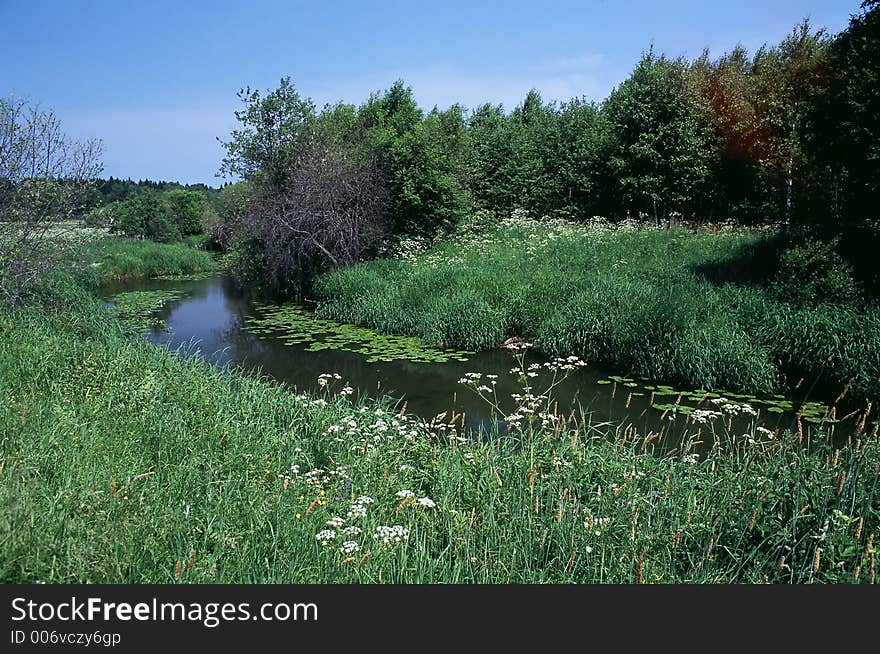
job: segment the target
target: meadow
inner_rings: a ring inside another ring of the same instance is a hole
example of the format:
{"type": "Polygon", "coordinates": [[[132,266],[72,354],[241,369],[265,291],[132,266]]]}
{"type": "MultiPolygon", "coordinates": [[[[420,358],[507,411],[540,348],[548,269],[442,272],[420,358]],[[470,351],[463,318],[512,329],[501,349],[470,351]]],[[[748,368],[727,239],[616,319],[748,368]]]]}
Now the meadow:
{"type": "MultiPolygon", "coordinates": [[[[479,440],[457,432],[452,414],[426,422],[385,401],[361,401],[332,370],[322,376],[317,393],[295,393],[271,381],[227,370],[128,337],[80,281],[60,275],[29,307],[0,313],[0,544],[0,578],[5,582],[211,583],[482,582],[875,582],[880,441],[866,414],[849,443],[834,446],[830,426],[770,432],[755,419],[747,433],[729,431],[729,416],[752,409],[731,401],[670,420],[662,432],[641,434],[632,424],[604,424],[582,409],[563,414],[554,410],[552,392],[539,392],[582,363],[573,359],[552,360],[538,371],[524,367],[520,352],[511,351],[511,372],[525,387],[513,415],[503,417],[516,429],[479,440]],[[653,449],[672,439],[682,445],[659,457],[653,449]]],[[[476,371],[462,380],[462,390],[490,398],[493,381],[476,371]]]]}
{"type": "Polygon", "coordinates": [[[319,278],[315,288],[318,316],[371,327],[384,332],[418,336],[430,343],[472,350],[492,348],[511,337],[523,337],[548,356],[572,355],[629,375],[693,387],[756,393],[784,392],[809,387],[833,399],[845,388],[855,397],[872,399],[880,396],[880,310],[848,298],[839,302],[790,302],[772,291],[772,271],[759,270],[773,245],[774,233],[768,230],[689,230],[575,225],[562,221],[507,220],[498,225],[465,231],[424,251],[404,250],[404,254],[334,271],[319,278]]]}

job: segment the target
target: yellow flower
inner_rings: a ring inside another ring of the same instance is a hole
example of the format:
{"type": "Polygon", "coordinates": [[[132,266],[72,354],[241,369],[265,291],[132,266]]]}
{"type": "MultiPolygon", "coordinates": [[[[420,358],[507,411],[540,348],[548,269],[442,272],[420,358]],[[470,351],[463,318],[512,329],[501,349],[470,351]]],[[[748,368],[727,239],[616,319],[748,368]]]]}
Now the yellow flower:
{"type": "Polygon", "coordinates": [[[300,519],[301,518],[301,514],[300,513],[296,513],[295,516],[296,519],[300,519]]]}

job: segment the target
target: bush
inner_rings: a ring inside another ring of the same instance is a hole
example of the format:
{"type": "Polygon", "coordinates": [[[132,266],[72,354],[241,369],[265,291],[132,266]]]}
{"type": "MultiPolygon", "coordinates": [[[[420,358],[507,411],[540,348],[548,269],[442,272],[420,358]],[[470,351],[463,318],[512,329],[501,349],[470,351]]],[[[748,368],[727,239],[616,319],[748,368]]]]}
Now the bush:
{"type": "Polygon", "coordinates": [[[113,206],[104,206],[92,209],[83,216],[83,223],[85,227],[100,228],[107,228],[111,226],[113,221],[113,206]]]}
{"type": "Polygon", "coordinates": [[[789,248],[782,253],[777,271],[770,283],[771,289],[780,299],[797,303],[848,302],[859,297],[859,288],[853,277],[852,268],[835,250],[840,239],[835,238],[827,242],[812,238],[807,239],[789,248]]]}
{"type": "Polygon", "coordinates": [[[203,217],[208,208],[207,201],[200,192],[179,188],[170,190],[161,197],[167,212],[175,222],[179,231],[182,236],[187,236],[204,233],[203,217]]]}
{"type": "Polygon", "coordinates": [[[172,242],[179,239],[180,233],[177,223],[167,210],[165,205],[155,194],[146,193],[130,197],[123,201],[116,204],[114,211],[114,221],[111,230],[130,237],[142,237],[161,242],[172,242]]]}

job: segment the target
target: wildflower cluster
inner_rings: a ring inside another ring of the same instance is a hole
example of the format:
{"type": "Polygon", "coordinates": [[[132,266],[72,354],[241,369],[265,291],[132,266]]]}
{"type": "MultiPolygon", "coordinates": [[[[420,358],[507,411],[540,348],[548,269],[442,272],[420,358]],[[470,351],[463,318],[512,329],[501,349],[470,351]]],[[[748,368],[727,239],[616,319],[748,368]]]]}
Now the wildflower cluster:
{"type": "Polygon", "coordinates": [[[497,375],[487,375],[477,372],[466,373],[458,382],[469,387],[491,406],[496,415],[503,418],[508,428],[521,429],[526,426],[533,428],[557,428],[561,418],[555,410],[551,411],[552,391],[575,371],[584,367],[588,364],[577,356],[557,357],[543,363],[533,362],[526,365],[525,352],[533,345],[521,339],[509,339],[504,346],[512,351],[516,365],[510,369],[510,373],[516,377],[520,383],[522,392],[511,394],[514,405],[513,411],[504,411],[496,392],[497,375]],[[543,389],[539,391],[535,390],[534,381],[542,375],[546,376],[546,383],[543,389]]]}
{"type": "Polygon", "coordinates": [[[724,414],[731,416],[745,415],[750,416],[756,416],[757,412],[750,404],[738,404],[723,397],[711,399],[712,403],[719,407],[724,414]]]}
{"type": "Polygon", "coordinates": [[[378,525],[374,534],[374,539],[383,545],[396,544],[408,540],[409,536],[409,530],[401,525],[388,526],[378,525]]]}

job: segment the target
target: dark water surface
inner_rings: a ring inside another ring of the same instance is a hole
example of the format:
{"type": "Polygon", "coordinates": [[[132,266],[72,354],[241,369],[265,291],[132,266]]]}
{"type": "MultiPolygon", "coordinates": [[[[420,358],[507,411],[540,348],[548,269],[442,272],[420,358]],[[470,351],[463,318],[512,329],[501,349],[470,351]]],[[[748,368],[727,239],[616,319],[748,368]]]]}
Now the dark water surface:
{"type": "MultiPolygon", "coordinates": [[[[468,372],[497,374],[497,394],[505,411],[513,410],[511,394],[523,391],[509,369],[516,363],[508,350],[500,349],[468,355],[468,361],[416,362],[407,360],[371,361],[363,354],[337,349],[310,351],[308,343],[288,344],[285,334],[255,329],[247,321],[261,315],[261,306],[236,287],[229,278],[219,275],[195,280],[149,280],[114,284],[104,289],[105,298],[111,301],[115,293],[140,290],[177,290],[182,296],[165,304],[158,313],[170,329],[152,328],[147,335],[152,342],[203,356],[218,366],[234,365],[249,371],[257,370],[296,389],[309,390],[318,389],[317,378],[324,373],[338,373],[343,379],[334,388],[339,389],[345,383],[368,395],[386,394],[406,402],[407,411],[429,419],[449,410],[465,415],[464,423],[474,429],[487,424],[492,418],[492,411],[473,391],[457,382],[468,372]]],[[[676,403],[678,392],[657,396],[651,406],[652,386],[648,381],[610,381],[608,371],[583,367],[553,391],[560,412],[569,413],[576,403],[588,408],[594,423],[632,423],[642,435],[658,429],[669,416],[661,406],[676,403]]],[[[793,400],[794,410],[771,409],[759,400],[753,405],[761,410],[759,423],[771,429],[792,427],[799,403],[793,400]]],[[[733,428],[746,430],[752,419],[735,419],[733,428]]],[[[837,427],[838,432],[851,430],[849,421],[837,427]]],[[[546,384],[539,377],[534,388],[539,392],[546,384]]],[[[528,361],[540,362],[545,360],[530,354],[528,361]]],[[[686,391],[682,403],[688,404],[686,391]]],[[[706,403],[703,408],[716,408],[706,403]]],[[[684,415],[675,420],[684,422],[684,415]]]]}

